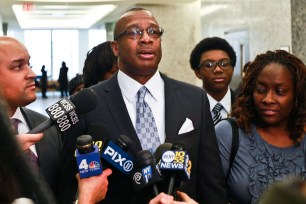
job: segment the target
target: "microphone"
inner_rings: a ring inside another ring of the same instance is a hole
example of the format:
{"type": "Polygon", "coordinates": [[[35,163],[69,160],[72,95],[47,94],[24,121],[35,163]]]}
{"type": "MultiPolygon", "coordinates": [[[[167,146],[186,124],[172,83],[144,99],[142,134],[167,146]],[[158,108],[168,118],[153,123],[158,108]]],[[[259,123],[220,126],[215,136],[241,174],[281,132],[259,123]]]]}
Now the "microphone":
{"type": "Polygon", "coordinates": [[[167,192],[168,195],[174,195],[175,187],[176,187],[180,186],[181,182],[186,181],[190,179],[191,163],[190,159],[189,161],[189,156],[185,150],[184,152],[184,144],[178,142],[173,144],[170,150],[167,150],[162,154],[161,159],[159,163],[159,168],[163,175],[164,175],[169,178],[169,182],[167,192]]]}
{"type": "Polygon", "coordinates": [[[77,148],[76,153],[76,158],[78,169],[80,176],[80,178],[85,178],[93,176],[100,175],[102,172],[102,167],[101,163],[99,150],[97,145],[93,145],[93,141],[91,136],[89,135],[82,135],[77,138],[76,144],[77,148]]]}
{"type": "Polygon", "coordinates": [[[136,155],[135,163],[135,167],[132,174],[132,179],[133,185],[136,191],[138,191],[147,187],[152,187],[153,192],[156,197],[159,193],[157,188],[156,183],[161,180],[161,176],[159,172],[156,167],[156,162],[153,155],[150,151],[146,150],[141,150],[143,151],[139,151],[136,155]]]}
{"type": "Polygon", "coordinates": [[[157,162],[159,163],[161,159],[164,152],[170,150],[171,150],[172,146],[172,143],[164,143],[160,145],[159,145],[156,150],[154,154],[154,158],[155,157],[157,162]]]}
{"type": "Polygon", "coordinates": [[[97,95],[93,90],[88,88],[89,89],[84,89],[76,94],[72,95],[69,100],[67,97],[57,102],[46,109],[46,111],[50,118],[33,129],[28,132],[28,134],[34,134],[42,132],[51,127],[55,125],[61,133],[66,131],[76,124],[80,121],[79,114],[84,114],[93,110],[97,105],[97,95]]]}
{"type": "MultiPolygon", "coordinates": [[[[76,145],[77,149],[76,150],[76,158],[78,170],[81,179],[102,174],[102,166],[100,158],[100,153],[98,149],[98,146],[93,144],[92,136],[88,135],[82,135],[78,137],[77,136],[76,145]]],[[[77,204],[78,202],[78,190],[77,190],[73,204],[77,204]]]]}
{"type": "Polygon", "coordinates": [[[94,123],[89,126],[87,133],[92,136],[95,143],[99,148],[101,153],[100,155],[103,160],[103,168],[110,168],[118,170],[124,174],[129,175],[132,171],[134,164],[134,158],[127,153],[132,145],[132,142],[130,138],[124,135],[120,135],[115,142],[111,141],[109,138],[109,133],[107,129],[103,123],[94,123]]]}
{"type": "Polygon", "coordinates": [[[122,172],[123,174],[128,175],[132,172],[134,165],[134,158],[130,156],[127,152],[131,146],[132,142],[130,138],[124,135],[120,135],[115,142],[111,141],[107,137],[103,143],[101,154],[102,159],[106,161],[113,167],[122,172]]]}

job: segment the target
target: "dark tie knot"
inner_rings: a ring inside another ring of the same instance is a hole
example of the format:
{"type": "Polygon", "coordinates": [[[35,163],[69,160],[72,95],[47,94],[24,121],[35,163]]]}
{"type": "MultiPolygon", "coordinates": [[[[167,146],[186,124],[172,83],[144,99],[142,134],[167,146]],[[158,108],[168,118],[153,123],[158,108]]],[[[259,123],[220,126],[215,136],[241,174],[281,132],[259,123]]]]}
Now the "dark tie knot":
{"type": "Polygon", "coordinates": [[[216,113],[220,112],[223,107],[220,103],[217,103],[214,107],[212,111],[215,113],[216,113]]]}

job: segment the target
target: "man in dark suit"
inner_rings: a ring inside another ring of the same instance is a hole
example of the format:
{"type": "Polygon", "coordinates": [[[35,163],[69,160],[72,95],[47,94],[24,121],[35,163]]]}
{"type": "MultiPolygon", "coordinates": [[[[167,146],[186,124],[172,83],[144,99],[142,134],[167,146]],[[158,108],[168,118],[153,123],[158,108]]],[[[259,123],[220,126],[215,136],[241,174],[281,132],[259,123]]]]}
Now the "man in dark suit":
{"type": "Polygon", "coordinates": [[[209,37],[200,41],[195,47],[192,51],[190,57],[190,63],[191,67],[194,71],[197,77],[202,80],[203,87],[207,92],[211,110],[211,113],[215,123],[222,118],[228,117],[231,111],[231,106],[235,99],[235,95],[234,91],[230,89],[229,85],[231,81],[234,72],[234,68],[236,64],[236,54],[234,50],[230,44],[224,39],[217,37],[209,37]],[[214,108],[217,104],[221,104],[219,111],[220,113],[218,118],[214,109],[214,108]]]}
{"type": "MultiPolygon", "coordinates": [[[[148,91],[145,96],[145,100],[153,112],[159,137],[157,141],[161,144],[165,142],[172,143],[179,141],[183,142],[192,162],[191,179],[181,187],[181,191],[185,192],[200,203],[227,203],[227,192],[221,165],[214,131],[214,127],[209,110],[209,103],[205,92],[201,88],[171,79],[157,71],[162,56],[161,43],[161,38],[163,31],[159,26],[156,20],[150,12],[141,8],[134,8],[124,13],[115,24],[112,48],[114,53],[118,58],[119,71],[111,78],[90,88],[98,95],[98,105],[96,109],[85,115],[84,121],[87,127],[96,122],[105,124],[108,130],[107,136],[114,141],[123,134],[129,137],[133,142],[130,152],[134,155],[147,147],[137,134],[137,115],[136,111],[138,90],[145,86],[148,91]]],[[[114,170],[109,179],[108,191],[106,197],[102,202],[115,204],[120,203],[148,203],[154,196],[151,188],[138,192],[133,189],[132,179],[114,170]]],[[[72,186],[76,191],[76,182],[73,177],[77,168],[66,163],[73,161],[76,135],[65,135],[63,153],[67,158],[63,167],[63,182],[61,186],[64,203],[70,203],[73,190],[72,186]]],[[[95,141],[104,140],[93,135],[95,141]]],[[[150,150],[155,151],[154,146],[150,150]]]]}
{"type": "MultiPolygon", "coordinates": [[[[7,112],[12,121],[16,121],[17,138],[20,143],[23,150],[28,153],[36,159],[35,165],[38,169],[33,168],[33,171],[38,171],[43,177],[55,195],[56,189],[56,182],[58,177],[62,144],[60,135],[55,128],[51,128],[42,133],[36,134],[25,134],[31,129],[43,122],[48,118],[34,111],[28,109],[23,106],[25,106],[36,100],[35,84],[34,79],[36,76],[29,65],[30,56],[24,45],[15,39],[10,37],[2,36],[0,38],[0,92],[7,103],[7,112]]],[[[27,196],[31,197],[32,196],[23,194],[19,196],[27,196]]],[[[27,190],[27,185],[23,187],[27,190]]]]}

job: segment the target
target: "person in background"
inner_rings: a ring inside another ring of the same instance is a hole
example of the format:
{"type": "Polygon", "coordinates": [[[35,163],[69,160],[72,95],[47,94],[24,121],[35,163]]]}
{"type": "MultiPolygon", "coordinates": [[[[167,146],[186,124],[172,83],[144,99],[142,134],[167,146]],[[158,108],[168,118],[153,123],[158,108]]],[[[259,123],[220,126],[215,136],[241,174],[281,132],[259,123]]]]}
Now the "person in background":
{"type": "MultiPolygon", "coordinates": [[[[5,36],[0,36],[0,93],[7,104],[6,111],[14,126],[15,133],[18,141],[26,157],[31,165],[32,170],[38,174],[43,176],[50,189],[56,194],[56,188],[60,165],[60,158],[62,147],[62,142],[60,134],[54,126],[41,133],[37,134],[26,134],[29,130],[37,126],[47,120],[48,118],[43,115],[24,107],[36,100],[36,88],[34,80],[36,76],[35,74],[29,65],[30,56],[25,46],[17,40],[13,38],[5,36]]],[[[31,198],[31,195],[27,195],[26,188],[21,196],[31,198]]]]}
{"type": "Polygon", "coordinates": [[[237,98],[233,106],[232,115],[234,117],[239,128],[239,143],[237,152],[231,168],[229,170],[229,161],[232,145],[232,135],[231,126],[228,121],[221,121],[215,127],[221,156],[224,174],[230,173],[227,180],[231,200],[235,203],[257,203],[265,190],[275,182],[283,180],[289,177],[306,176],[305,165],[306,167],[306,139],[305,137],[306,105],[305,101],[306,97],[306,68],[304,63],[297,57],[283,50],[276,50],[257,55],[255,59],[250,65],[246,74],[241,93],[237,98]]]}
{"type": "Polygon", "coordinates": [[[114,55],[112,50],[111,47],[111,41],[106,41],[92,48],[87,54],[87,56],[85,60],[83,69],[84,83],[84,88],[86,88],[96,84],[109,78],[115,73],[118,71],[117,60],[116,56],[114,55]]]}
{"type": "Polygon", "coordinates": [[[84,78],[82,74],[76,74],[76,76],[70,80],[69,85],[69,94],[70,96],[80,91],[84,88],[84,78]]]}
{"type": "Polygon", "coordinates": [[[236,96],[239,94],[240,94],[242,88],[244,77],[245,79],[245,75],[249,65],[250,65],[251,62],[250,61],[248,62],[243,66],[242,75],[241,74],[242,78],[242,79],[238,86],[235,90],[234,92],[236,96]]]}
{"type": "Polygon", "coordinates": [[[42,74],[40,80],[40,85],[42,96],[43,99],[48,98],[46,94],[47,90],[48,80],[47,75],[47,71],[45,69],[45,65],[43,65],[41,71],[42,74]]]}
{"type": "MultiPolygon", "coordinates": [[[[150,11],[143,8],[132,8],[124,13],[115,24],[112,46],[113,53],[117,56],[119,71],[109,79],[90,87],[98,96],[98,103],[96,109],[84,115],[84,123],[87,128],[96,123],[102,123],[108,130],[107,137],[114,142],[121,135],[125,135],[133,141],[128,153],[133,155],[142,150],[148,150],[152,152],[162,143],[174,143],[178,141],[183,143],[192,163],[191,178],[181,186],[180,190],[186,193],[193,199],[200,203],[227,203],[227,191],[224,177],[213,123],[209,109],[209,103],[205,91],[201,88],[169,78],[158,71],[158,66],[162,56],[161,41],[163,30],[150,11]],[[141,119],[150,119],[154,128],[147,133],[141,133],[141,119]],[[135,113],[142,108],[146,108],[147,118],[141,118],[142,114],[135,113]]],[[[117,170],[109,178],[108,192],[102,203],[149,203],[154,196],[151,188],[144,189],[140,192],[135,191],[130,177],[125,175],[117,170]]],[[[62,174],[61,193],[63,202],[69,203],[73,200],[76,190],[76,181],[72,179],[76,173],[77,169],[73,160],[77,135],[65,135],[63,152],[65,164],[62,170],[62,174]]],[[[164,192],[169,182],[165,182],[158,186],[159,192],[164,192]]],[[[92,136],[95,143],[101,142],[105,138],[92,136]]],[[[79,135],[86,132],[86,128],[80,128],[79,135]]]]}
{"type": "Polygon", "coordinates": [[[68,67],[67,67],[65,62],[63,60],[62,65],[60,69],[58,81],[59,82],[59,86],[61,94],[61,97],[68,97],[68,67]]]}
{"type": "Polygon", "coordinates": [[[234,72],[234,68],[236,64],[236,54],[234,50],[230,44],[224,39],[217,37],[210,37],[202,40],[198,43],[192,51],[189,60],[191,67],[195,73],[198,78],[202,80],[203,86],[207,93],[210,105],[211,114],[213,118],[214,124],[223,118],[227,118],[230,114],[232,105],[235,99],[234,91],[230,89],[229,85],[231,81],[234,72]]]}

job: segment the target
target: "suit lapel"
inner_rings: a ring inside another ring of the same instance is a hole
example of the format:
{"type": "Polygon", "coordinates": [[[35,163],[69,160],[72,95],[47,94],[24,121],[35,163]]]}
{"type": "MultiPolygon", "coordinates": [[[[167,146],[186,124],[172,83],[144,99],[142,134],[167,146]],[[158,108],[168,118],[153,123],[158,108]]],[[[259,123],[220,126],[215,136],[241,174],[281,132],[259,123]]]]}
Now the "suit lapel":
{"type": "Polygon", "coordinates": [[[167,77],[165,75],[161,74],[165,84],[165,129],[166,137],[165,142],[173,142],[178,133],[179,123],[178,125],[179,112],[181,105],[180,107],[180,102],[179,97],[180,93],[178,89],[173,81],[167,77]]]}
{"type": "Polygon", "coordinates": [[[141,145],[133,125],[128,113],[119,85],[117,79],[117,74],[111,78],[107,83],[104,90],[105,94],[105,101],[114,120],[116,124],[116,125],[122,133],[131,138],[136,146],[136,150],[138,151],[142,149],[141,145]]]}

